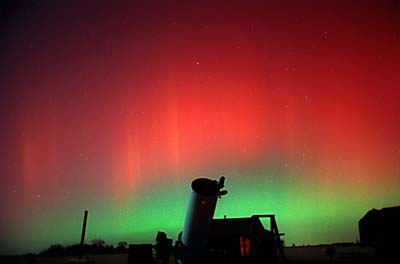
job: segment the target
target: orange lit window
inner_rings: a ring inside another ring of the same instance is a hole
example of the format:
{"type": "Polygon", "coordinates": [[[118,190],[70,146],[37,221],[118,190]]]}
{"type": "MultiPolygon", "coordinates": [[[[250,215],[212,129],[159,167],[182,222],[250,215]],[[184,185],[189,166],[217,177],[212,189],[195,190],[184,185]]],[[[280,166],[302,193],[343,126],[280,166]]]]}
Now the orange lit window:
{"type": "Polygon", "coordinates": [[[244,258],[244,256],[248,257],[250,254],[250,239],[246,238],[240,237],[240,252],[241,256],[243,256],[244,258]]]}

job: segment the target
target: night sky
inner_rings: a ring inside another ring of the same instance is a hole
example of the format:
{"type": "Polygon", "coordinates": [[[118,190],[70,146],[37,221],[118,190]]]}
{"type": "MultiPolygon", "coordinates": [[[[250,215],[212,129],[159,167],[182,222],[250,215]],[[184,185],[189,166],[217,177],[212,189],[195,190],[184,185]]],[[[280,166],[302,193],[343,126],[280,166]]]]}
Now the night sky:
{"type": "Polygon", "coordinates": [[[274,213],[286,244],[309,244],[356,241],[358,237],[357,221],[370,209],[398,205],[400,199],[400,1],[129,1],[69,1],[27,2],[1,1],[0,9],[0,254],[35,252],[55,243],[69,244],[79,243],[84,209],[89,210],[86,242],[99,237],[109,243],[154,243],[157,231],[162,230],[175,240],[182,229],[191,181],[198,177],[218,178],[224,174],[229,195],[218,201],[215,217],[234,217],[274,213]]]}

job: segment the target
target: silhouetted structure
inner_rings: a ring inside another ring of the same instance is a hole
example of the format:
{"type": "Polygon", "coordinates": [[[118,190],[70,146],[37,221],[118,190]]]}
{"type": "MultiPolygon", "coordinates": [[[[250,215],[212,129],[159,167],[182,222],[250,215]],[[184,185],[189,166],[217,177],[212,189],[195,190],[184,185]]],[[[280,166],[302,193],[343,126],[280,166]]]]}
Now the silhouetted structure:
{"type": "Polygon", "coordinates": [[[209,255],[210,253],[209,263],[245,263],[249,262],[254,263],[276,263],[285,260],[285,256],[281,239],[280,238],[283,234],[279,233],[278,227],[275,219],[275,215],[255,215],[245,218],[235,218],[213,219],[209,236],[209,255]],[[265,218],[269,219],[270,230],[266,229],[261,222],[260,218],[265,218]]]}
{"type": "Polygon", "coordinates": [[[83,246],[85,238],[86,229],[87,221],[88,214],[88,210],[85,210],[84,215],[82,230],[81,237],[81,243],[80,241],[81,246],[83,246]]]}
{"type": "Polygon", "coordinates": [[[361,246],[371,246],[375,247],[379,256],[385,258],[390,258],[397,257],[400,246],[400,205],[395,207],[391,207],[383,208],[379,210],[373,209],[367,212],[358,222],[360,239],[361,246]]]}
{"type": "Polygon", "coordinates": [[[164,232],[159,231],[157,234],[156,239],[156,243],[155,247],[156,253],[156,259],[157,259],[163,263],[169,263],[169,259],[171,254],[173,250],[172,244],[173,240],[167,237],[166,233],[164,232]]]}
{"type": "MultiPolygon", "coordinates": [[[[71,264],[76,263],[91,263],[91,264],[95,263],[94,261],[89,259],[90,258],[86,255],[87,253],[87,246],[86,248],[84,243],[85,239],[86,229],[88,214],[88,210],[85,210],[84,215],[83,223],[82,227],[81,240],[79,246],[78,244],[79,258],[77,259],[72,259],[67,262],[67,263],[71,264]]],[[[70,248],[73,249],[73,246],[70,248]]]]}

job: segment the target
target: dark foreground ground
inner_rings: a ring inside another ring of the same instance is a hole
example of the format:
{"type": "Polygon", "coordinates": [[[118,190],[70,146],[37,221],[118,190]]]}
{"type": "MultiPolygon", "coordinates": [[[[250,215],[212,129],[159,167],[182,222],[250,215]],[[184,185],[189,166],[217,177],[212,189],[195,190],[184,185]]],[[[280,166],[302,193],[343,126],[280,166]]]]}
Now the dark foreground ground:
{"type": "MultiPolygon", "coordinates": [[[[290,247],[285,247],[285,252],[288,264],[292,264],[309,263],[313,264],[322,263],[367,263],[384,263],[383,259],[376,257],[374,248],[363,248],[353,244],[347,245],[324,245],[312,246],[290,247]],[[331,255],[327,254],[331,251],[331,255]]],[[[0,257],[0,264],[34,264],[57,264],[84,263],[83,261],[78,259],[78,258],[65,256],[55,257],[49,257],[26,255],[28,256],[4,256],[0,257]]],[[[127,264],[129,263],[128,254],[111,254],[107,255],[92,255],[88,256],[90,263],[101,264],[109,264],[116,263],[127,264]]],[[[172,257],[170,263],[176,263],[172,257]]],[[[393,263],[397,263],[395,260],[393,263]]]]}

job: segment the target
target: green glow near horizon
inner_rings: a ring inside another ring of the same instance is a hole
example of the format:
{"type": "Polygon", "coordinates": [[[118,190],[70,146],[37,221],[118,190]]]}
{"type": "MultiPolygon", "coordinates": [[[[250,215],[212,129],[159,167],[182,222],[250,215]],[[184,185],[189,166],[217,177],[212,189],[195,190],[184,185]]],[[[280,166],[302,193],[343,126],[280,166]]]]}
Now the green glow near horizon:
{"type": "MultiPolygon", "coordinates": [[[[361,196],[348,190],[338,191],[333,194],[320,192],[314,184],[290,185],[278,181],[272,183],[265,179],[276,179],[280,177],[257,176],[249,172],[241,177],[259,177],[260,181],[243,181],[236,177],[230,178],[227,174],[226,187],[229,193],[218,201],[214,218],[231,217],[246,217],[256,214],[275,214],[280,232],[285,233],[284,240],[286,245],[297,244],[308,244],[342,242],[356,242],[358,235],[357,222],[369,208],[372,200],[378,207],[396,203],[397,196],[381,198],[361,196]],[[326,230],[335,230],[328,237],[326,230]]],[[[99,206],[95,203],[88,207],[76,208],[66,206],[64,210],[54,210],[52,214],[48,213],[39,220],[31,223],[36,227],[35,232],[31,233],[16,245],[22,248],[24,244],[35,241],[38,246],[35,250],[41,250],[49,246],[48,241],[54,243],[71,244],[79,243],[84,208],[89,209],[86,243],[91,243],[92,239],[100,238],[111,244],[115,245],[120,241],[126,241],[130,243],[155,243],[155,238],[157,231],[163,231],[175,240],[182,229],[186,210],[188,194],[190,190],[189,185],[180,183],[173,185],[145,190],[137,199],[132,198],[121,202],[102,200],[103,206],[99,206]],[[36,234],[40,234],[41,239],[37,240],[36,234]]]]}

